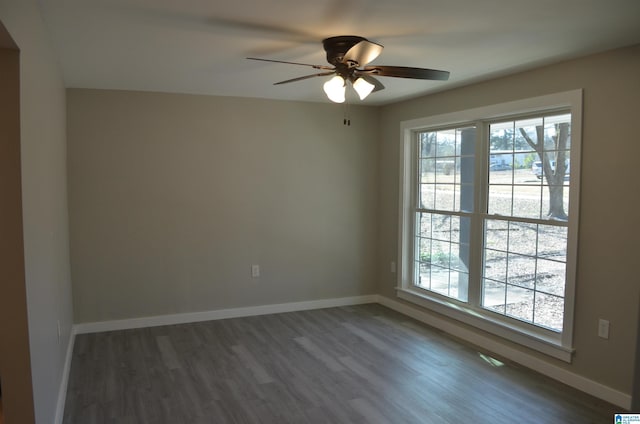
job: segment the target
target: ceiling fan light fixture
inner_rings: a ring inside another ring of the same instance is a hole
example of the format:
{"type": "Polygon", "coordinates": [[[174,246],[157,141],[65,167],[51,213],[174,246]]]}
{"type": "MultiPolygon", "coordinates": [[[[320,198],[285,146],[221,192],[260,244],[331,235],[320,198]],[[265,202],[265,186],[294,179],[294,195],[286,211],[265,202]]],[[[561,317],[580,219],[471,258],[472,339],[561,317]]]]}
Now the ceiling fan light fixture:
{"type": "Polygon", "coordinates": [[[336,103],[343,103],[345,100],[345,81],[340,75],[334,75],[331,79],[324,83],[323,88],[328,98],[332,101],[336,103]]]}
{"type": "Polygon", "coordinates": [[[318,65],[270,59],[248,58],[254,60],[286,64],[306,66],[323,71],[274,83],[278,85],[305,80],[310,78],[332,76],[330,80],[325,82],[323,86],[325,93],[330,100],[337,103],[344,103],[346,99],[346,88],[347,83],[352,86],[362,101],[370,94],[386,88],[376,77],[390,77],[423,80],[448,80],[450,72],[432,69],[400,66],[367,65],[381,53],[383,46],[359,36],[337,36],[324,39],[322,42],[329,65],[318,65]]]}
{"type": "Polygon", "coordinates": [[[358,93],[360,100],[364,100],[373,90],[375,86],[367,81],[363,78],[358,78],[353,82],[353,86],[354,90],[358,93]]]}

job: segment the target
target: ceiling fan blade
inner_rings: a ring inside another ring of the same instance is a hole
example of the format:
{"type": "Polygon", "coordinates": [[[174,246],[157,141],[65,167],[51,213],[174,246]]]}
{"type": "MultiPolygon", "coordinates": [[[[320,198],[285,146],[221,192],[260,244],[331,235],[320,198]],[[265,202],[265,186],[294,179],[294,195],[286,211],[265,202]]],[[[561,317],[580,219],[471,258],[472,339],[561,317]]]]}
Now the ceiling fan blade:
{"type": "Polygon", "coordinates": [[[287,40],[299,42],[317,42],[318,35],[307,31],[298,29],[291,26],[285,26],[255,21],[234,19],[219,17],[210,17],[206,19],[207,24],[234,31],[249,31],[258,32],[267,37],[286,38],[287,40]]]}
{"type": "Polygon", "coordinates": [[[354,62],[360,66],[364,66],[378,57],[384,48],[382,45],[365,40],[364,40],[357,43],[346,52],[341,63],[354,62]]]}
{"type": "Polygon", "coordinates": [[[334,73],[336,72],[333,71],[329,72],[325,72],[316,74],[308,75],[291,79],[274,83],[274,85],[279,85],[294,82],[316,77],[326,76],[336,74],[334,73]]]}
{"type": "Polygon", "coordinates": [[[450,73],[446,71],[437,70],[422,68],[404,67],[394,66],[368,66],[359,71],[379,76],[392,77],[432,80],[448,80],[450,73]]]}
{"type": "Polygon", "coordinates": [[[275,63],[290,64],[294,65],[307,66],[317,69],[333,70],[334,68],[329,66],[308,64],[295,62],[284,61],[278,60],[266,59],[250,57],[248,57],[245,59],[252,60],[270,62],[275,63]]]}

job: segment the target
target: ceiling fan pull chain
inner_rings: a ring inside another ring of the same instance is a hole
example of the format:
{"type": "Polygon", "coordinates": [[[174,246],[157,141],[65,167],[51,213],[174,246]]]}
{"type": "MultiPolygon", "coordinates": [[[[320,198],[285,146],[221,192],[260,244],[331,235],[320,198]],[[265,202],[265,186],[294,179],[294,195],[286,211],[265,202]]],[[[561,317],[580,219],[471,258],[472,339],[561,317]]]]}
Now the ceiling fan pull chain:
{"type": "Polygon", "coordinates": [[[344,104],[344,114],[343,125],[348,126],[350,126],[351,125],[349,109],[349,103],[347,100],[344,104]]]}

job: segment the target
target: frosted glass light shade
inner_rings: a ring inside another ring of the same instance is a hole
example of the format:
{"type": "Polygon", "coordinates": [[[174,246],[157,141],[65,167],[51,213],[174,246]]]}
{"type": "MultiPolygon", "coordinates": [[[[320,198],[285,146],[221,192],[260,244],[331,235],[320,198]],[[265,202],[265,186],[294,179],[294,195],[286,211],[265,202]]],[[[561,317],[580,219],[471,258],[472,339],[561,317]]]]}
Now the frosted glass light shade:
{"type": "Polygon", "coordinates": [[[362,78],[358,78],[353,84],[353,87],[358,94],[360,98],[360,100],[364,100],[373,90],[375,86],[362,78]]]}
{"type": "Polygon", "coordinates": [[[345,82],[343,78],[337,75],[328,81],[324,83],[323,88],[328,98],[332,101],[338,103],[343,103],[345,100],[345,82]]]}

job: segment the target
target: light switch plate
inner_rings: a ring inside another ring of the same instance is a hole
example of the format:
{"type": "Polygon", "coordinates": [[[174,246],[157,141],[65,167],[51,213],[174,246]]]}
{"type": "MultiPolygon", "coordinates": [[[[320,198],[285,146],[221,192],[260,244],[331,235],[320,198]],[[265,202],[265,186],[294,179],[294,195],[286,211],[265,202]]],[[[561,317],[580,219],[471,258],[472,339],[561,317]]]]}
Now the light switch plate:
{"type": "Polygon", "coordinates": [[[600,319],[599,318],[598,329],[598,336],[604,339],[608,339],[609,337],[609,328],[610,324],[608,320],[600,319]]]}
{"type": "Polygon", "coordinates": [[[258,278],[260,275],[260,269],[259,265],[255,264],[253,265],[251,265],[251,274],[253,278],[258,278]]]}

